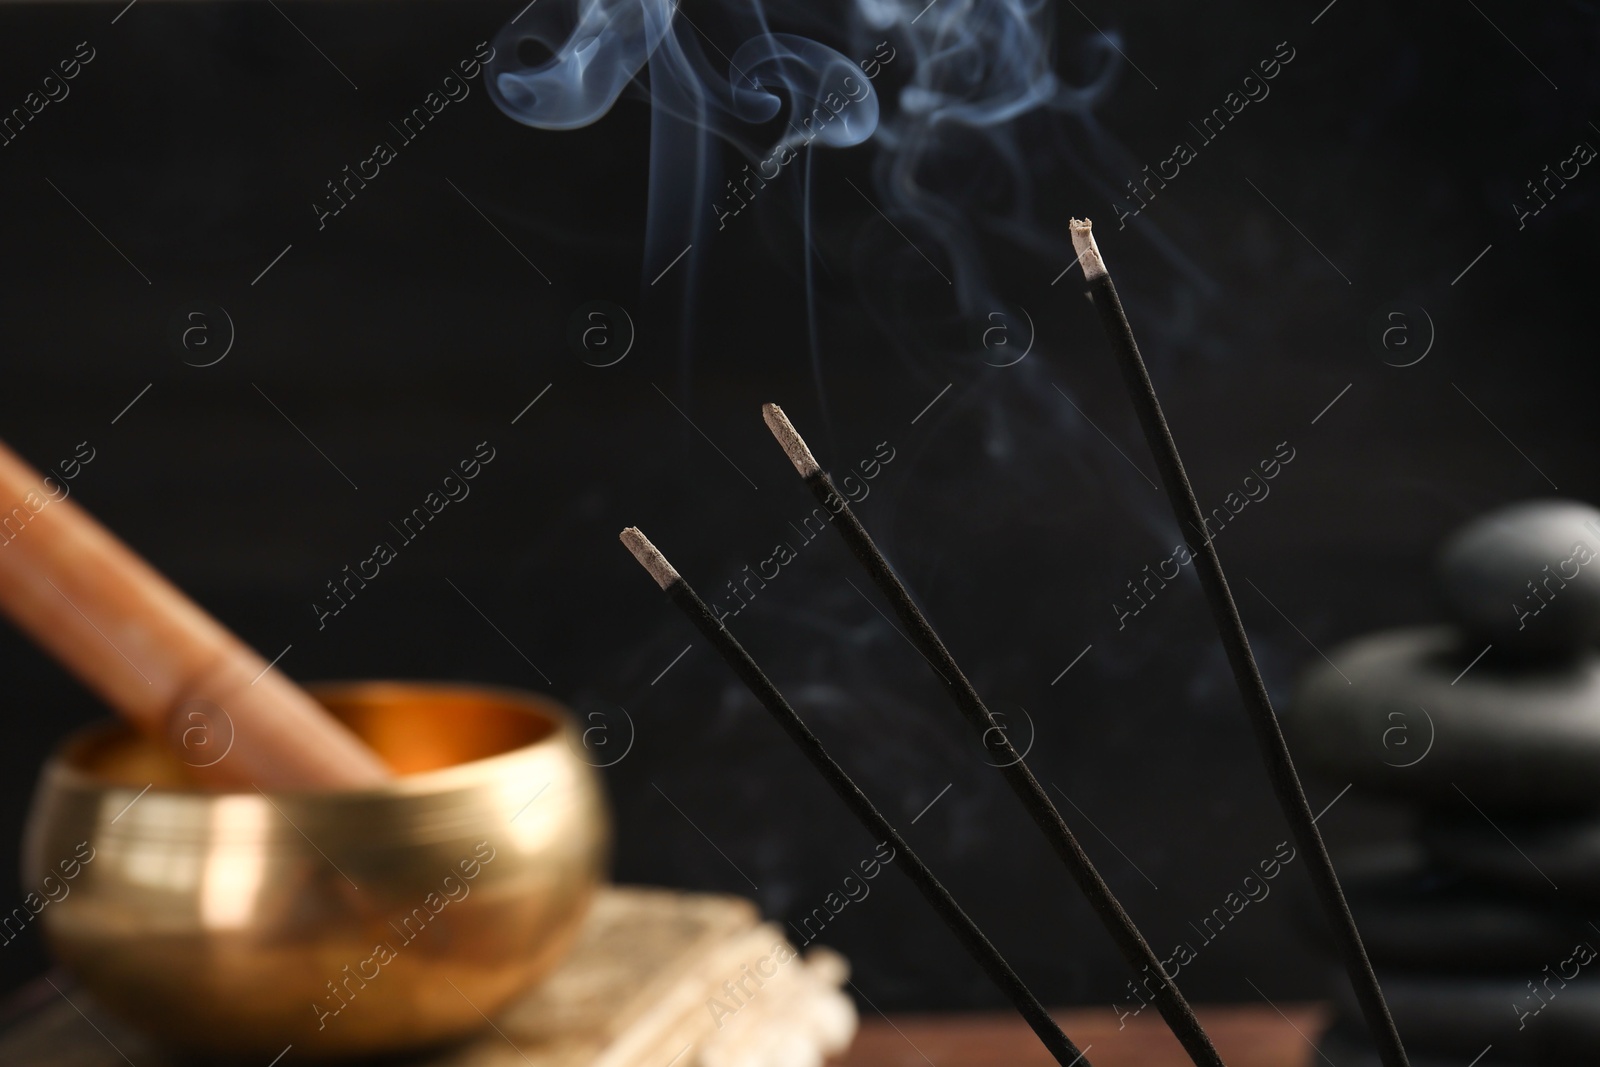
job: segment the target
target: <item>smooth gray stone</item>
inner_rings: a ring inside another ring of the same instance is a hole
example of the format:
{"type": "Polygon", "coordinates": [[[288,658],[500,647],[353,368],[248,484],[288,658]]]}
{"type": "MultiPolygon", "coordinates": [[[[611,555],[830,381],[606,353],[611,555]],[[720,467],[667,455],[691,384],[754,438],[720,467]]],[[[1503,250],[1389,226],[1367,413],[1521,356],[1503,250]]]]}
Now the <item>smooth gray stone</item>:
{"type": "MultiPolygon", "coordinates": [[[[1589,940],[1600,946],[1600,933],[1589,926],[1582,912],[1503,889],[1482,885],[1456,872],[1430,866],[1420,849],[1411,848],[1336,857],[1336,868],[1369,955],[1377,968],[1454,973],[1538,973],[1547,962],[1563,960],[1577,942],[1589,940]]],[[[1334,954],[1326,920],[1308,888],[1295,894],[1293,915],[1308,939],[1331,958],[1334,954]]]]}
{"type": "MultiPolygon", "coordinates": [[[[1474,978],[1379,971],[1379,980],[1396,1025],[1407,1048],[1423,1054],[1473,1058],[1492,1045],[1494,1057],[1538,1063],[1600,1064],[1600,963],[1599,956],[1563,986],[1551,977],[1548,989],[1540,983],[1549,975],[1541,969],[1524,974],[1474,978]],[[1545,1000],[1539,1000],[1526,984],[1534,980],[1545,1000]]],[[[1349,1020],[1361,1017],[1348,981],[1337,981],[1332,988],[1337,1014],[1349,1020]]],[[[1571,957],[1567,955],[1548,962],[1552,973],[1571,957]]]]}
{"type": "Polygon", "coordinates": [[[1487,513],[1467,524],[1447,541],[1440,554],[1438,568],[1440,590],[1459,621],[1477,636],[1500,647],[1533,652],[1568,652],[1600,641],[1600,510],[1575,501],[1551,499],[1522,502],[1487,513]]]}
{"type": "Polygon", "coordinates": [[[1474,803],[1485,811],[1578,812],[1600,807],[1600,654],[1590,651],[1534,669],[1498,660],[1492,653],[1473,663],[1478,653],[1453,627],[1425,627],[1378,632],[1327,651],[1329,662],[1314,662],[1279,717],[1297,762],[1369,792],[1469,810],[1474,803]]]}
{"type": "Polygon", "coordinates": [[[1590,901],[1600,899],[1600,815],[1569,819],[1499,818],[1493,824],[1479,815],[1438,815],[1425,820],[1419,830],[1419,841],[1439,862],[1489,882],[1540,895],[1580,896],[1590,901]]]}

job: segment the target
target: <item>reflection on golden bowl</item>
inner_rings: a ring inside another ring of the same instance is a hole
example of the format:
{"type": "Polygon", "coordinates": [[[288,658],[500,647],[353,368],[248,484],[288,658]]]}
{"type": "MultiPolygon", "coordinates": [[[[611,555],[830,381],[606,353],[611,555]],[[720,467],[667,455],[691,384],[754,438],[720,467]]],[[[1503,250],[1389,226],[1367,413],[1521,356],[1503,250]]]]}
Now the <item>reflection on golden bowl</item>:
{"type": "Polygon", "coordinates": [[[24,889],[55,954],[104,1005],[139,1029],[181,1051],[270,1059],[292,1043],[297,1054],[337,1056],[418,1048],[464,1036],[556,966],[571,946],[607,863],[610,827],[600,785],[565,709],[534,694],[462,685],[371,682],[315,686],[314,694],[402,775],[380,789],[319,793],[217,792],[190,784],[183,762],[119,724],[97,726],[72,737],[45,766],[30,815],[24,846],[24,889]]]}

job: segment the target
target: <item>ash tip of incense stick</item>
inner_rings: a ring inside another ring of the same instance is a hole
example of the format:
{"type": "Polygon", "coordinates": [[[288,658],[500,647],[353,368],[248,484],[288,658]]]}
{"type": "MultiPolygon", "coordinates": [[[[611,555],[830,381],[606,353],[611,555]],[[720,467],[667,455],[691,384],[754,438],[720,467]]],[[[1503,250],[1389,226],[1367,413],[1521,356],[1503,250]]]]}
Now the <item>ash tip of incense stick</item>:
{"type": "Polygon", "coordinates": [[[1070,222],[1071,238],[1086,280],[1091,281],[1108,274],[1093,234],[1091,220],[1073,218],[1070,222]]]}
{"type": "Polygon", "coordinates": [[[801,476],[809,477],[821,470],[820,466],[799,433],[779,406],[769,403],[762,406],[763,417],[769,429],[782,447],[801,476]]]}
{"type": "Polygon", "coordinates": [[[681,576],[665,557],[637,527],[627,527],[620,533],[619,538],[645,570],[649,572],[663,590],[681,580],[681,576]]]}

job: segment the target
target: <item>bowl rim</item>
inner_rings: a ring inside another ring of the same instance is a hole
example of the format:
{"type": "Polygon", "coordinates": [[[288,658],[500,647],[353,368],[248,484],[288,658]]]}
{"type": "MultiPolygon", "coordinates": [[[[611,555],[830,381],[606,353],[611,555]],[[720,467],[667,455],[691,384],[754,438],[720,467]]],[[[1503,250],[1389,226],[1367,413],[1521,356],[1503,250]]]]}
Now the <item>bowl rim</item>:
{"type": "MultiPolygon", "coordinates": [[[[373,801],[437,795],[477,780],[485,768],[525,761],[563,742],[569,745],[576,734],[576,718],[569,708],[553,696],[512,686],[453,680],[382,678],[352,679],[346,678],[301,682],[315,700],[325,693],[392,688],[428,693],[464,693],[495,698],[519,710],[548,718],[556,728],[531,743],[472,760],[395,777],[387,782],[354,788],[246,788],[200,784],[177,786],[148,786],[146,792],[170,798],[213,802],[225,797],[257,796],[307,802],[337,798],[341,802],[373,801]]],[[[114,717],[104,717],[72,730],[52,748],[41,770],[40,785],[48,783],[51,789],[84,794],[104,794],[123,790],[135,793],[137,786],[109,780],[74,764],[69,757],[77,750],[98,739],[116,736],[148,737],[134,725],[114,717]]]]}

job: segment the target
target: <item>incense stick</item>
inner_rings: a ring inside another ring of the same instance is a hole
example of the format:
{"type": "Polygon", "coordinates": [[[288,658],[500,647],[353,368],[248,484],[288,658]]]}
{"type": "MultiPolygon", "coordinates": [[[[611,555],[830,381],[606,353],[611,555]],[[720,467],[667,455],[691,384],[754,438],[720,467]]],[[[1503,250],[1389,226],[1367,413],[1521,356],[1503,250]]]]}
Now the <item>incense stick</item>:
{"type": "Polygon", "coordinates": [[[1169,501],[1181,528],[1197,535],[1200,547],[1192,552],[1199,578],[1263,757],[1275,794],[1300,849],[1309,856],[1309,872],[1342,960],[1385,1067],[1407,1067],[1407,1057],[1294,766],[1213,543],[1119,297],[1096,244],[1089,220],[1073,220],[1070,229],[1091,299],[1123,374],[1125,385],[1159,469],[1169,501]]]}
{"type": "Polygon", "coordinates": [[[1155,982],[1153,997],[1161,1015],[1196,1065],[1222,1067],[1222,1061],[1192,1010],[1035,777],[878,548],[787,417],[776,404],[763,405],[764,420],[812,492],[834,517],[834,526],[898,615],[912,642],[934,670],[955,705],[997,757],[998,767],[1114,940],[1128,965],[1155,982]]]}
{"type": "Polygon", "coordinates": [[[890,842],[903,861],[899,864],[920,892],[996,986],[1008,997],[1061,1067],[1088,1066],[1088,1062],[986,936],[859,787],[832,757],[755,661],[692,588],[639,529],[630,527],[620,534],[622,542],[729,665],[861,823],[878,840],[890,842]]]}

